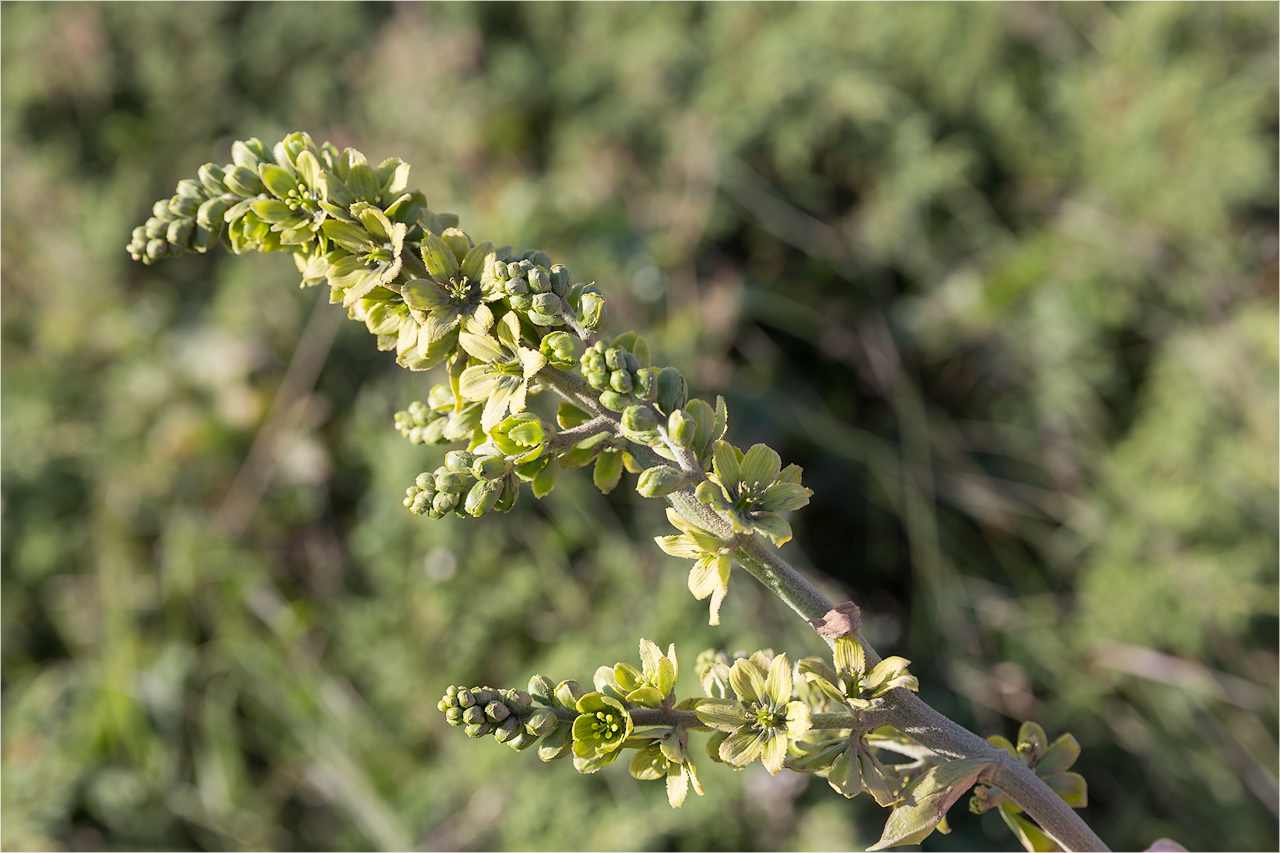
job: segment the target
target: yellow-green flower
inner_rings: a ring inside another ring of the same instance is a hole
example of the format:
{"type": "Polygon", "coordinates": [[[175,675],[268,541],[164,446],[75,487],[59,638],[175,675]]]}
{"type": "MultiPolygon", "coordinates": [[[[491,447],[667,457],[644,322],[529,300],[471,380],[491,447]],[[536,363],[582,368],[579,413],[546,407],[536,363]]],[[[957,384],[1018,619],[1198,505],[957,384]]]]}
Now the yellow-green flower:
{"type": "Polygon", "coordinates": [[[584,773],[594,772],[615,760],[620,746],[631,736],[634,723],[620,701],[600,693],[590,693],[582,696],[577,702],[578,717],[573,721],[572,728],[574,763],[577,770],[584,773]]]}
{"type": "Polygon", "coordinates": [[[727,442],[717,440],[714,445],[713,472],[696,488],[697,499],[723,513],[737,532],[757,532],[769,537],[778,547],[791,539],[792,533],[789,523],[775,513],[798,509],[806,505],[812,492],[799,484],[801,469],[793,464],[782,471],[780,456],[765,444],[755,444],[745,454],[727,442]]]}
{"type": "Polygon", "coordinates": [[[719,746],[720,759],[739,768],[759,759],[769,772],[776,775],[782,769],[790,740],[803,735],[811,727],[811,711],[805,703],[792,700],[792,677],[791,666],[785,654],[780,654],[772,660],[767,674],[750,659],[737,660],[730,673],[730,682],[738,698],[737,702],[712,699],[700,703],[696,710],[699,717],[704,723],[729,735],[719,746]]]}
{"type": "Polygon", "coordinates": [[[459,378],[459,391],[463,399],[486,402],[481,424],[485,432],[489,432],[501,422],[508,412],[518,413],[524,410],[530,383],[546,363],[546,358],[540,352],[521,346],[519,319],[515,313],[508,313],[497,325],[497,337],[461,331],[459,338],[462,347],[470,357],[479,363],[467,367],[459,378]]]}

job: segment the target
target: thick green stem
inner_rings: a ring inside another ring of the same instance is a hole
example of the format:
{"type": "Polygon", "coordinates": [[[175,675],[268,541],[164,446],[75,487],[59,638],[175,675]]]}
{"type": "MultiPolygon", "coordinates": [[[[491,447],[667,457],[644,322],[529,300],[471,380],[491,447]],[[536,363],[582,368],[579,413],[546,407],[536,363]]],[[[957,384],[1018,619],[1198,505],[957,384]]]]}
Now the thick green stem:
{"type": "MultiPolygon", "coordinates": [[[[933,709],[915,693],[901,688],[889,692],[881,709],[884,722],[942,756],[953,759],[983,757],[992,760],[992,784],[1010,797],[1067,851],[1109,850],[1078,814],[1030,770],[1007,753],[933,709]]],[[[818,620],[834,607],[830,600],[780,556],[767,548],[755,535],[736,533],[727,519],[711,507],[697,500],[692,484],[668,496],[675,509],[688,520],[732,544],[735,561],[756,578],[806,621],[818,620]]],[[[585,380],[569,371],[544,370],[538,378],[579,407],[612,422],[615,433],[621,434],[619,416],[600,407],[595,392],[585,380]]],[[[663,464],[663,458],[645,446],[633,445],[633,454],[644,464],[663,464]]],[[[876,651],[859,635],[870,668],[882,659],[876,651]]]]}

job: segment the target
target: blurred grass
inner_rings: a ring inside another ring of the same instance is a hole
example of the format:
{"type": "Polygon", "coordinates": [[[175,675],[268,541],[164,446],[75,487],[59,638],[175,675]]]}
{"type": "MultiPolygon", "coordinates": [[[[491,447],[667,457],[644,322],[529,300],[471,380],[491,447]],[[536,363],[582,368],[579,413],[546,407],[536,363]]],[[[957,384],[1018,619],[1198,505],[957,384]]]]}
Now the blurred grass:
{"type": "MultiPolygon", "coordinates": [[[[713,5],[55,4],[0,5],[2,276],[3,844],[4,849],[844,849],[874,842],[884,813],[813,780],[701,765],[708,796],[671,811],[659,786],[636,784],[618,767],[590,777],[457,736],[433,706],[448,683],[522,685],[533,672],[586,681],[598,664],[633,658],[639,637],[679,644],[690,694],[693,656],[707,646],[820,653],[815,637],[746,579],[736,579],[717,630],[684,589],[684,566],[654,549],[661,508],[569,476],[545,502],[523,501],[510,518],[425,522],[399,507],[404,487],[438,455],[408,445],[391,428],[391,415],[425,390],[297,280],[287,257],[190,257],[142,268],[122,251],[131,227],[203,161],[227,161],[231,139],[295,130],[415,164],[415,184],[479,238],[543,248],[609,289],[612,329],[639,328],[702,394],[728,397],[736,443],[767,441],[803,467],[815,494],[788,555],[865,609],[878,646],[913,658],[928,700],[979,732],[1011,734],[1026,716],[1081,740],[1092,826],[1118,850],[1170,835],[1192,849],[1277,848],[1277,8],[1271,4],[713,5]]],[[[959,814],[928,849],[1015,849],[1000,822],[959,814]]]]}

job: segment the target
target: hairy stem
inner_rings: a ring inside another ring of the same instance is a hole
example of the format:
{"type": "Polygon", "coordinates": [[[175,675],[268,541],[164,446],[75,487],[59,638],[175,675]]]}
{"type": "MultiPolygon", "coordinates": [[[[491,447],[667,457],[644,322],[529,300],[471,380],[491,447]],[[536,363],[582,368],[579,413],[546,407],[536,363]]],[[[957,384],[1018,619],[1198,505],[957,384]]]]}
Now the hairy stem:
{"type": "MultiPolygon", "coordinates": [[[[1109,850],[1072,808],[1030,770],[1007,753],[932,708],[914,692],[900,688],[888,693],[881,709],[883,721],[938,754],[951,759],[986,757],[992,761],[992,783],[1023,809],[1067,851],[1109,850]]],[[[732,544],[734,560],[806,621],[818,620],[834,607],[831,601],[786,561],[764,545],[755,534],[736,534],[728,520],[713,508],[696,500],[693,484],[671,494],[667,498],[683,517],[732,544]]],[[[598,405],[597,393],[580,375],[548,368],[539,373],[539,379],[562,396],[591,413],[607,420],[616,434],[621,434],[620,417],[598,405]]],[[[650,448],[632,443],[632,455],[648,466],[666,462],[650,448]]],[[[880,655],[859,635],[870,668],[881,660],[880,655]]],[[[668,723],[642,723],[648,726],[668,723]]],[[[637,725],[643,724],[632,714],[637,725]]]]}

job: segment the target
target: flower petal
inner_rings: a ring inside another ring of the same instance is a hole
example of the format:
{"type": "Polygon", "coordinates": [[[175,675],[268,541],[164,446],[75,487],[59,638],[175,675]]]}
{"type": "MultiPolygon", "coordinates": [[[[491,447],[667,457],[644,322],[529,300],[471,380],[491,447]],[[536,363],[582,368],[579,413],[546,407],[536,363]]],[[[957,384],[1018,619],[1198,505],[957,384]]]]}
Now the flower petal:
{"type": "Polygon", "coordinates": [[[761,701],[765,686],[765,679],[760,669],[748,659],[738,659],[734,664],[730,673],[730,682],[740,701],[748,703],[761,701]]]}
{"type": "Polygon", "coordinates": [[[459,269],[458,261],[449,245],[441,238],[429,231],[425,231],[422,240],[422,247],[421,251],[424,262],[428,270],[433,275],[446,281],[458,273],[459,269]]]}
{"type": "Polygon", "coordinates": [[[761,752],[761,762],[771,775],[775,775],[781,771],[787,754],[787,737],[776,732],[771,732],[763,738],[764,742],[761,752]]]}
{"type": "Polygon", "coordinates": [[[763,750],[762,738],[759,732],[745,732],[741,731],[730,735],[720,746],[719,751],[720,758],[727,763],[735,767],[741,768],[760,758],[763,750]]]}
{"type": "Polygon", "coordinates": [[[716,441],[713,446],[714,451],[713,460],[713,469],[721,484],[727,489],[734,489],[741,479],[741,468],[739,451],[726,441],[716,441]]]}
{"type": "Polygon", "coordinates": [[[774,658],[770,666],[767,678],[764,685],[763,698],[776,704],[783,704],[791,701],[792,689],[792,671],[790,662],[784,652],[774,658]]]}
{"type": "Polygon", "coordinates": [[[741,480],[749,486],[765,487],[773,483],[781,468],[781,460],[779,454],[771,448],[764,444],[755,444],[746,453],[741,463],[741,480]]]}

